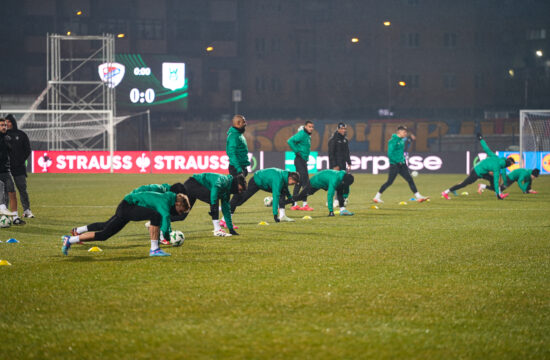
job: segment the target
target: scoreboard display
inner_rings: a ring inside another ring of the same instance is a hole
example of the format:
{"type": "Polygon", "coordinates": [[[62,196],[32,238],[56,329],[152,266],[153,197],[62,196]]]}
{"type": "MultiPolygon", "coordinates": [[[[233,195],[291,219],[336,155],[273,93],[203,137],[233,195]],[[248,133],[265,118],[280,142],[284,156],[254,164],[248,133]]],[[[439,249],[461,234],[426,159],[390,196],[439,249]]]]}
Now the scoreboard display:
{"type": "Polygon", "coordinates": [[[162,55],[117,54],[115,63],[109,63],[101,64],[98,68],[99,77],[110,87],[115,89],[118,109],[127,110],[153,108],[158,110],[175,111],[187,109],[188,93],[188,84],[185,72],[186,68],[183,59],[174,56],[162,55]]]}

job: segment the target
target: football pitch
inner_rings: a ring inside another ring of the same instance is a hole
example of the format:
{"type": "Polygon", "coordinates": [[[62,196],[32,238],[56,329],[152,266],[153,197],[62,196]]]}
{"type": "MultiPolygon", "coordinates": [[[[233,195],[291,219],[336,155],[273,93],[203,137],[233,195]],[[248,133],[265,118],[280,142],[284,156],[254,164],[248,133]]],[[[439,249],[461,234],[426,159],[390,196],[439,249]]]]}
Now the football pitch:
{"type": "Polygon", "coordinates": [[[464,179],[465,175],[420,175],[415,179],[421,194],[433,197],[429,203],[415,203],[405,181],[399,177],[383,196],[385,203],[373,210],[371,200],[387,175],[357,175],[351,190],[349,208],[356,216],[327,218],[326,191],[319,191],[309,199],[314,212],[286,211],[297,222],[274,224],[271,209],[262,205],[266,192],[260,192],[238,209],[234,218],[240,237],[213,238],[208,206],[198,201],[186,221],[173,223],[172,228],[186,233],[183,247],[162,247],[173,255],[166,258],[150,258],[148,233],[142,223],[132,223],[108,241],[74,245],[67,256],[62,256],[60,236],[68,233],[72,227],[109,219],[125,194],[141,184],[184,182],[189,175],[29,175],[29,190],[35,219],[28,219],[27,225],[1,229],[0,257],[13,265],[0,267],[0,359],[46,358],[79,359],[177,359],[186,358],[261,359],[406,359],[550,359],[550,176],[541,176],[533,182],[538,195],[523,195],[515,183],[508,198],[499,202],[491,191],[478,195],[473,185],[463,189],[469,196],[452,196],[451,202],[440,198],[441,191],[464,179]],[[5,244],[8,238],[17,238],[18,244],[5,244]],[[96,244],[103,252],[87,252],[96,244]]]}

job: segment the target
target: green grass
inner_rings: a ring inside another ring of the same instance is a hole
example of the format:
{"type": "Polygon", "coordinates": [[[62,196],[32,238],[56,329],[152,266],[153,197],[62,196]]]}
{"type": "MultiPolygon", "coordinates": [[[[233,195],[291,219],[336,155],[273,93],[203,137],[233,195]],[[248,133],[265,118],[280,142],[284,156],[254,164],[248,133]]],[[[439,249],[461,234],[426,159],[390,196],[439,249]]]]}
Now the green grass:
{"type": "Polygon", "coordinates": [[[67,257],[61,255],[59,238],[74,226],[108,219],[125,193],[141,184],[184,181],[188,176],[88,175],[30,175],[29,184],[34,218],[25,226],[0,229],[2,241],[15,236],[21,244],[0,243],[0,257],[13,265],[0,267],[0,358],[146,359],[195,358],[289,358],[302,359],[411,358],[550,359],[550,177],[541,177],[534,182],[539,195],[522,195],[515,184],[508,199],[499,202],[491,192],[478,196],[473,185],[465,189],[471,196],[453,197],[452,202],[441,199],[438,193],[466,176],[462,175],[420,175],[416,180],[421,193],[433,196],[431,203],[416,204],[407,200],[412,196],[401,177],[384,194],[385,203],[377,210],[371,209],[371,199],[387,176],[359,175],[352,189],[349,208],[356,216],[326,218],[326,192],[320,191],[310,199],[313,220],[300,220],[306,213],[287,210],[297,223],[273,224],[271,210],[261,203],[267,193],[259,193],[237,211],[235,218],[241,237],[213,238],[207,204],[198,203],[185,222],[175,223],[173,228],[184,231],[187,239],[182,247],[169,249],[171,258],[148,258],[149,242],[143,223],[132,223],[108,241],[93,243],[105,250],[101,253],[88,253],[89,245],[74,245],[67,257]],[[257,226],[264,219],[270,226],[257,226]],[[397,205],[406,199],[408,206],[397,205]]]}

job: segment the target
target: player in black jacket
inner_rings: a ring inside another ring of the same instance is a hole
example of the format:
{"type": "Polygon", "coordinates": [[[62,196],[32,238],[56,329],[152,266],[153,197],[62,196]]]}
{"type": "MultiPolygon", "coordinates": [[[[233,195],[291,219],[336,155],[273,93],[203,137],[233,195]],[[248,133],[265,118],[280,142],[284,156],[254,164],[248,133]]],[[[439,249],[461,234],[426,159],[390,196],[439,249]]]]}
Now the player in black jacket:
{"type": "MultiPolygon", "coordinates": [[[[31,153],[30,141],[26,133],[18,129],[17,122],[15,118],[12,114],[6,115],[7,135],[9,136],[10,152],[10,170],[19,193],[20,198],[23,208],[23,217],[33,218],[34,216],[30,209],[30,203],[27,188],[27,179],[26,162],[31,153]]],[[[15,207],[11,209],[17,211],[17,202],[15,202],[15,207]]]]}
{"type": "MultiPolygon", "coordinates": [[[[9,142],[9,135],[7,135],[7,127],[5,118],[0,118],[0,213],[9,216],[13,215],[13,204],[17,202],[15,191],[15,189],[10,171],[9,142]],[[9,211],[6,207],[7,200],[5,196],[6,191],[8,194],[12,211],[9,211]]],[[[17,217],[13,222],[16,225],[22,225],[26,223],[17,217]]]]}
{"type": "MultiPolygon", "coordinates": [[[[350,170],[351,162],[348,139],[346,138],[347,128],[346,124],[341,122],[338,125],[337,129],[331,137],[328,142],[329,168],[333,170],[350,170]]],[[[343,190],[346,206],[349,193],[349,186],[344,185],[344,192],[343,190]]]]}

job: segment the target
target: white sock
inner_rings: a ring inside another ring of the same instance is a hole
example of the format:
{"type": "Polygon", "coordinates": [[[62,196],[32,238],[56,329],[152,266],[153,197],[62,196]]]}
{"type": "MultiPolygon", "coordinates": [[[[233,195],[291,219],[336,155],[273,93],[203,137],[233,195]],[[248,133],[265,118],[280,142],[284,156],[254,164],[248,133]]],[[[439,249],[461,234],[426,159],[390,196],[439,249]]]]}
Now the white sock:
{"type": "Polygon", "coordinates": [[[379,199],[378,200],[380,199],[382,194],[379,192],[375,195],[375,199],[379,199]]]}
{"type": "Polygon", "coordinates": [[[345,210],[347,209],[344,207],[340,207],[340,212],[344,211],[345,210]]]}
{"type": "Polygon", "coordinates": [[[80,236],[71,236],[69,240],[70,243],[73,244],[78,243],[80,242],[79,237],[80,236]]]}
{"type": "Polygon", "coordinates": [[[0,204],[0,210],[7,210],[7,208],[5,204],[0,204]]]}
{"type": "Polygon", "coordinates": [[[218,220],[212,220],[214,227],[214,231],[218,231],[221,230],[220,223],[220,221],[218,220]]]}
{"type": "Polygon", "coordinates": [[[19,219],[18,213],[17,215],[16,213],[13,217],[13,220],[19,219]]]}
{"type": "Polygon", "coordinates": [[[445,194],[449,194],[450,192],[450,190],[448,189],[444,191],[445,194]]]}
{"type": "Polygon", "coordinates": [[[486,189],[487,185],[485,184],[480,184],[480,188],[482,189],[486,189]]]}
{"type": "Polygon", "coordinates": [[[82,234],[88,231],[88,230],[87,226],[80,226],[82,227],[77,227],[76,231],[77,231],[78,234],[82,234]]]}
{"type": "Polygon", "coordinates": [[[279,215],[281,218],[285,216],[285,210],[286,209],[282,208],[280,209],[279,210],[279,215]]]}
{"type": "Polygon", "coordinates": [[[417,192],[414,194],[416,198],[422,198],[423,196],[418,192],[417,192]]]}
{"type": "Polygon", "coordinates": [[[307,206],[307,202],[303,201],[303,207],[307,206]]]}
{"type": "Polygon", "coordinates": [[[151,240],[151,250],[155,250],[159,248],[159,240],[151,240]]]}
{"type": "Polygon", "coordinates": [[[297,206],[297,203],[295,202],[294,201],[293,206],[297,206]]]}

